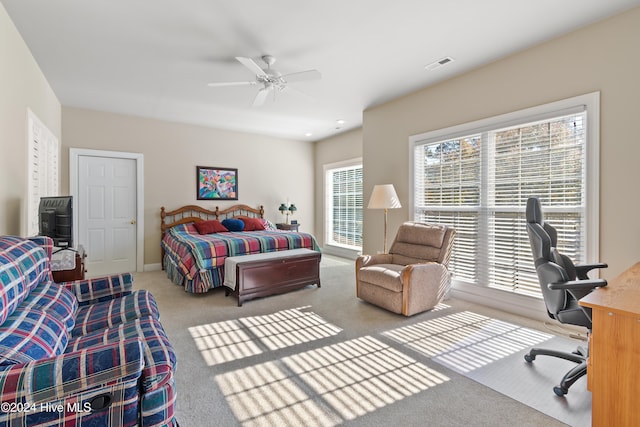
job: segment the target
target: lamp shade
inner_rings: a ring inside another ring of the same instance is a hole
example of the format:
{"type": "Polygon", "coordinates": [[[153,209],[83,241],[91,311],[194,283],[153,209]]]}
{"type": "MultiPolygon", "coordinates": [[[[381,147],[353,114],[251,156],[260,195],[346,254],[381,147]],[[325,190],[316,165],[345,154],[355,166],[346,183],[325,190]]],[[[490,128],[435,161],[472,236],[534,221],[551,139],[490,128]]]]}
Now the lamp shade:
{"type": "Polygon", "coordinates": [[[398,198],[393,184],[383,184],[379,185],[375,185],[372,192],[368,205],[368,209],[387,209],[402,208],[401,204],[398,198]]]}
{"type": "Polygon", "coordinates": [[[289,211],[293,212],[297,211],[297,207],[293,204],[292,203],[289,207],[289,211]]]}

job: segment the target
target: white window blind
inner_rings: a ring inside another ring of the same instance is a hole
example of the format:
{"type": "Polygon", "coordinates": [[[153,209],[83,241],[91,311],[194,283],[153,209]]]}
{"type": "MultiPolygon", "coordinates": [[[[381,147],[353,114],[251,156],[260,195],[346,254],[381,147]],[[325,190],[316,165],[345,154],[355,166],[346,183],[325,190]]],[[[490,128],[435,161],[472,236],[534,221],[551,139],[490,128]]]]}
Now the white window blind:
{"type": "Polygon", "coordinates": [[[337,167],[326,167],[325,172],[326,186],[325,184],[327,210],[326,215],[326,243],[353,249],[362,249],[362,228],[363,214],[362,210],[363,200],[363,172],[361,163],[337,167]]]}
{"type": "Polygon", "coordinates": [[[526,230],[525,208],[527,197],[538,196],[545,210],[545,219],[558,229],[559,250],[578,263],[586,261],[587,164],[587,113],[584,104],[568,110],[546,112],[543,117],[520,117],[517,122],[488,124],[461,134],[458,129],[452,138],[443,133],[433,138],[417,139],[413,141],[413,206],[415,220],[453,225],[457,231],[451,263],[455,279],[470,283],[537,297],[541,296],[526,230]]]}
{"type": "Polygon", "coordinates": [[[37,117],[34,113],[28,110],[28,183],[27,236],[37,235],[39,231],[39,225],[38,210],[40,197],[58,195],[59,179],[59,147],[57,138],[52,133],[37,117]]]}

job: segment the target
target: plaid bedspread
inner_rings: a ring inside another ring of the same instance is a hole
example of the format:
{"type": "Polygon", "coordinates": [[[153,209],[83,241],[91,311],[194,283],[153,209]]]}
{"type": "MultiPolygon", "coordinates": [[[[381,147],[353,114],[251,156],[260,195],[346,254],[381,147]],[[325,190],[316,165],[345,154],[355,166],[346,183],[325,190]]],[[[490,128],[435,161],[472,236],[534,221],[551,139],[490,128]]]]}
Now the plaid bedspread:
{"type": "MultiPolygon", "coordinates": [[[[177,225],[168,230],[163,239],[162,245],[167,255],[185,280],[197,282],[201,276],[203,271],[219,269],[223,277],[224,262],[227,257],[284,250],[303,248],[320,251],[319,245],[313,235],[306,233],[270,230],[245,232],[229,232],[199,235],[193,223],[177,225]]],[[[193,286],[188,291],[206,292],[209,288],[218,284],[205,286],[193,286]]]]}

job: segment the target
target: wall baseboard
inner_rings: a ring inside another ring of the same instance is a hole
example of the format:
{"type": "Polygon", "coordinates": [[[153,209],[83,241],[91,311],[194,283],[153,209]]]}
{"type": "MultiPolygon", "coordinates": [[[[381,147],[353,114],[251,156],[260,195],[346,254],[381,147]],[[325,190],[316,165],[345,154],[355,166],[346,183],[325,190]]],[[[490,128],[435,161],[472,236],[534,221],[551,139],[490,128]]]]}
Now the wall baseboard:
{"type": "Polygon", "coordinates": [[[143,271],[145,272],[154,271],[159,271],[162,269],[161,264],[162,263],[156,263],[152,264],[145,264],[144,267],[143,271]]]}
{"type": "Polygon", "coordinates": [[[327,254],[349,259],[354,260],[361,254],[361,250],[356,250],[344,248],[330,245],[326,245],[322,248],[322,252],[327,254]]]}
{"type": "Polygon", "coordinates": [[[506,312],[545,322],[551,320],[548,316],[544,302],[540,299],[521,295],[513,294],[495,289],[454,281],[452,286],[451,295],[456,298],[479,304],[506,312]]]}

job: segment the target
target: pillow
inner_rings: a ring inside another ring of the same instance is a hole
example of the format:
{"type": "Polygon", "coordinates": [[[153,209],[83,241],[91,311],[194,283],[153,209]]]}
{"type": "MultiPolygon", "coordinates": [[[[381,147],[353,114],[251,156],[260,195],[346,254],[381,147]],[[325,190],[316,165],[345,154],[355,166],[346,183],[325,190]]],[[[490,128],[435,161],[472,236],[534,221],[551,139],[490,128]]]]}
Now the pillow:
{"type": "Polygon", "coordinates": [[[260,218],[238,217],[236,218],[239,219],[244,223],[244,231],[260,231],[266,229],[264,221],[260,218]]]}
{"type": "Polygon", "coordinates": [[[261,220],[264,222],[264,226],[265,230],[274,231],[272,230],[277,230],[277,228],[275,224],[268,220],[264,219],[261,220]]]}
{"type": "Polygon", "coordinates": [[[188,222],[190,223],[180,224],[172,227],[167,230],[168,233],[170,233],[175,236],[176,235],[181,233],[194,234],[198,233],[198,232],[194,224],[194,222],[188,222]]]}
{"type": "Polygon", "coordinates": [[[227,228],[228,231],[236,232],[243,231],[244,229],[244,223],[242,220],[238,219],[229,218],[222,221],[222,225],[227,228]]]}
{"type": "Polygon", "coordinates": [[[195,226],[199,233],[200,234],[209,234],[221,232],[225,232],[230,231],[226,227],[221,224],[219,220],[207,220],[205,221],[199,221],[194,223],[195,226]]]}

